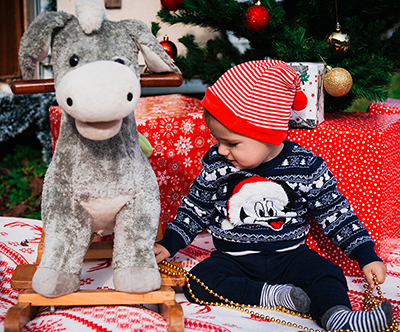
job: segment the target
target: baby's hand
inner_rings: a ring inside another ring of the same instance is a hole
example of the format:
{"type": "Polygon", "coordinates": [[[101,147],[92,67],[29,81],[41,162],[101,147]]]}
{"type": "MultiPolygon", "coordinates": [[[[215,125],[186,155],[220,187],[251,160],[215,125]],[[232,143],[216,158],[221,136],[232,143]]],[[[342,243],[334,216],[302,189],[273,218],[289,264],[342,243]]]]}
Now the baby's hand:
{"type": "Polygon", "coordinates": [[[387,270],[386,265],[379,261],[374,261],[364,266],[362,270],[365,276],[367,281],[371,288],[372,290],[375,286],[375,283],[373,279],[373,275],[375,275],[378,282],[380,284],[384,283],[384,282],[386,278],[386,272],[387,270]]]}
{"type": "Polygon", "coordinates": [[[154,252],[157,264],[161,262],[163,260],[171,256],[168,250],[163,246],[157,243],[155,243],[153,247],[153,252],[154,252]]]}

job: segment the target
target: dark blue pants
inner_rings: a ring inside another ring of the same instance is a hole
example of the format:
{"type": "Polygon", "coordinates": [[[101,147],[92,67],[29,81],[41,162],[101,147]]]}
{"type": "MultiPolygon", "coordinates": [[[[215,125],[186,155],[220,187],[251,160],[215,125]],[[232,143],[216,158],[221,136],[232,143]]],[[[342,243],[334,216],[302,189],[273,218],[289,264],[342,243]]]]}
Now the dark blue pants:
{"type": "MultiPolygon", "coordinates": [[[[265,283],[272,284],[285,284],[289,283],[301,288],[308,294],[311,300],[311,315],[320,326],[322,315],[330,308],[337,305],[343,305],[352,308],[347,294],[348,288],[342,269],[304,244],[294,250],[279,253],[275,252],[245,255],[237,257],[217,251],[212,252],[211,256],[195,266],[191,272],[215,292],[236,303],[256,305],[260,304],[261,289],[265,283]]],[[[190,284],[194,295],[201,300],[211,302],[219,302],[216,297],[210,294],[198,283],[191,279],[190,284]]],[[[188,292],[187,287],[183,287],[185,294],[189,301],[195,301],[188,292]]]]}

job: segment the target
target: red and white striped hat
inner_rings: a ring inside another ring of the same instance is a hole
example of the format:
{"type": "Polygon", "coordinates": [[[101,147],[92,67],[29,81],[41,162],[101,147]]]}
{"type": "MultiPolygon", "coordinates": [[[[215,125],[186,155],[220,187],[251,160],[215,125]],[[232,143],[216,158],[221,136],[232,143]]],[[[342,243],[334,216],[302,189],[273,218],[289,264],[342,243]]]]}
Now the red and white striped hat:
{"type": "Polygon", "coordinates": [[[258,60],[240,64],[230,69],[219,78],[216,83],[207,89],[201,105],[229,130],[265,142],[278,145],[287,138],[288,128],[288,123],[291,109],[300,110],[307,106],[307,97],[301,90],[301,83],[299,77],[293,69],[283,61],[277,60],[258,60]]]}

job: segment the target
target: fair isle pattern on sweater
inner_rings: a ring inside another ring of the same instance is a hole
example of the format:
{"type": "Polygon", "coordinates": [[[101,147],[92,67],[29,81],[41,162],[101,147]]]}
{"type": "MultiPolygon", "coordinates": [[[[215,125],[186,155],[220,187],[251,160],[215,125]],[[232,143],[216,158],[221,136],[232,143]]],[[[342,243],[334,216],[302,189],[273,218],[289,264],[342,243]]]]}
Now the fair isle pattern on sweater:
{"type": "Polygon", "coordinates": [[[174,221],[167,224],[166,231],[172,230],[178,233],[188,246],[196,236],[207,228],[213,236],[214,244],[217,250],[228,251],[259,250],[267,252],[279,250],[296,245],[305,240],[308,234],[310,225],[310,215],[321,226],[325,234],[351,258],[363,264],[376,259],[376,255],[373,250],[374,244],[367,231],[351,208],[346,199],[337,188],[335,179],[324,161],[310,150],[302,148],[296,143],[285,141],[285,146],[279,156],[249,172],[239,171],[223,157],[218,154],[216,146],[212,147],[203,158],[203,169],[192,185],[187,196],[185,196],[174,221]],[[295,216],[285,223],[284,227],[278,231],[255,224],[245,224],[237,226],[232,229],[224,229],[220,226],[227,217],[227,190],[229,182],[237,174],[243,174],[247,176],[261,176],[278,183],[286,183],[297,197],[289,203],[291,211],[295,212],[295,216]],[[367,250],[368,254],[356,255],[361,247],[367,250]]]}

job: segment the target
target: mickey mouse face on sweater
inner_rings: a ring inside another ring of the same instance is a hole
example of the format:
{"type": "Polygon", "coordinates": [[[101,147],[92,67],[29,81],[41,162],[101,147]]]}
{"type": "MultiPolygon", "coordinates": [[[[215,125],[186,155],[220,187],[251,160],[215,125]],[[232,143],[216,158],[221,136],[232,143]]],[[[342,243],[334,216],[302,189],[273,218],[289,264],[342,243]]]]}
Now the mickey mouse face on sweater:
{"type": "Polygon", "coordinates": [[[251,177],[239,182],[233,190],[232,195],[228,201],[228,219],[222,223],[222,229],[231,229],[238,225],[249,224],[264,226],[276,231],[280,231],[283,227],[291,218],[296,216],[296,213],[284,211],[289,201],[288,196],[283,187],[277,183],[266,179],[262,177],[251,177]]]}

